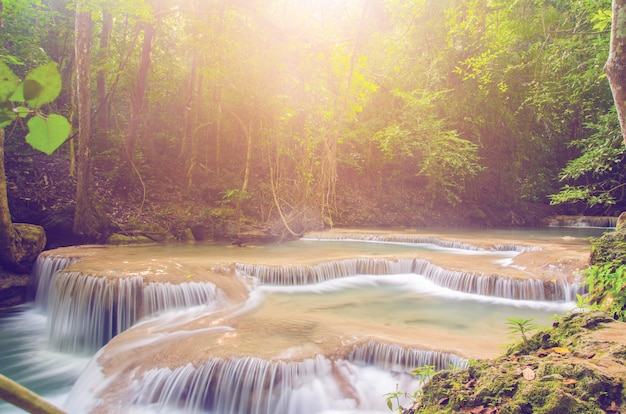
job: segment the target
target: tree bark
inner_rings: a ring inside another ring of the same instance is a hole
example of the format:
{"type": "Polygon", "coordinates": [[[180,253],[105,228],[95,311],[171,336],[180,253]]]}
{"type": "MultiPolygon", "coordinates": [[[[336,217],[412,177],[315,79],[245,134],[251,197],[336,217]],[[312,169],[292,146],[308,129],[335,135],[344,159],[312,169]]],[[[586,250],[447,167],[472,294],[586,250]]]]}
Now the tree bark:
{"type": "Polygon", "coordinates": [[[30,390],[13,381],[1,374],[0,375],[0,398],[8,402],[33,414],[63,414],[64,412],[30,390]]]}
{"type": "Polygon", "coordinates": [[[610,43],[609,56],[604,69],[609,81],[616,107],[621,127],[622,135],[626,145],[626,0],[613,0],[612,5],[612,26],[610,43]]]}
{"type": "Polygon", "coordinates": [[[96,150],[103,150],[107,147],[109,123],[109,108],[107,92],[107,72],[105,65],[109,55],[109,46],[113,25],[113,15],[103,9],[102,16],[102,32],[100,36],[100,42],[98,54],[98,59],[100,67],[96,76],[96,89],[97,111],[95,117],[95,138],[96,150]]]}
{"type": "Polygon", "coordinates": [[[5,267],[11,268],[19,261],[18,257],[22,255],[22,249],[21,238],[14,228],[11,218],[8,204],[7,183],[4,162],[4,143],[5,133],[4,129],[0,129],[0,260],[5,267]]]}
{"type": "Polygon", "coordinates": [[[0,263],[5,269],[19,273],[28,273],[37,256],[44,249],[46,242],[45,231],[39,226],[20,224],[13,225],[8,204],[7,183],[4,162],[4,145],[5,133],[4,129],[0,129],[0,263]]]}
{"type": "Polygon", "coordinates": [[[79,134],[78,135],[77,168],[76,208],[74,217],[73,230],[75,234],[97,239],[100,235],[98,229],[99,225],[96,216],[91,193],[90,153],[89,149],[91,134],[91,98],[90,83],[91,79],[90,66],[90,55],[92,43],[92,22],[91,13],[87,11],[82,11],[78,3],[75,19],[75,51],[76,73],[76,86],[79,134]]]}
{"type": "Polygon", "coordinates": [[[129,122],[129,130],[126,139],[126,146],[124,154],[124,160],[127,165],[131,164],[134,157],[135,148],[142,114],[144,97],[147,83],[147,79],[151,64],[153,41],[156,34],[156,28],[154,24],[150,23],[144,23],[144,36],[141,60],[137,76],[137,82],[131,103],[131,116],[129,122]]]}

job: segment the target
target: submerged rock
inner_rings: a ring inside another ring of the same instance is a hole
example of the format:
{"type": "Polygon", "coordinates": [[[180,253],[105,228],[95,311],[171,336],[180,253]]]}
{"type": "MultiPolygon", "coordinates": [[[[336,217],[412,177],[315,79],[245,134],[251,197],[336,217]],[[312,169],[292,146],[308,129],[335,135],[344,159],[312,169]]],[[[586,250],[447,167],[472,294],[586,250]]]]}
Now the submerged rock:
{"type": "Polygon", "coordinates": [[[455,371],[444,371],[436,375],[424,386],[422,397],[406,413],[446,413],[467,412],[480,414],[495,413],[620,413],[625,400],[626,366],[626,338],[623,334],[626,324],[616,321],[602,313],[582,313],[571,315],[556,323],[553,329],[537,333],[530,339],[511,348],[506,355],[496,359],[475,362],[466,369],[455,371]]]}

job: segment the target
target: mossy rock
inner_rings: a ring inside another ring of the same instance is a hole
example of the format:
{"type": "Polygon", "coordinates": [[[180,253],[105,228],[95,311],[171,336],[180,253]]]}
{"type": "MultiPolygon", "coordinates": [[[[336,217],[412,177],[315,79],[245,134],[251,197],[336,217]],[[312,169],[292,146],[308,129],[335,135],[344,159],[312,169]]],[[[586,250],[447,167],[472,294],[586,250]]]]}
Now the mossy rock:
{"type": "Polygon", "coordinates": [[[590,264],[597,264],[615,262],[617,265],[622,264],[626,264],[626,228],[622,225],[619,230],[607,233],[600,237],[592,241],[592,248],[590,258],[590,264]]]}
{"type": "Polygon", "coordinates": [[[154,244],[153,240],[145,236],[141,235],[133,236],[135,235],[128,235],[116,233],[107,238],[106,244],[113,245],[118,245],[141,244],[154,244]]]}
{"type": "Polygon", "coordinates": [[[423,388],[421,397],[412,408],[404,412],[415,413],[456,413],[461,412],[515,414],[618,413],[626,399],[625,387],[626,381],[622,360],[626,352],[626,341],[601,341],[595,338],[596,332],[607,329],[614,335],[626,327],[623,323],[617,322],[601,312],[574,314],[564,318],[551,329],[538,333],[523,343],[516,346],[504,356],[493,360],[479,361],[466,369],[454,371],[443,371],[435,375],[423,388]],[[610,371],[606,366],[619,367],[610,371]]]}
{"type": "Polygon", "coordinates": [[[24,255],[21,259],[18,268],[12,269],[21,273],[25,273],[29,272],[38,256],[43,250],[46,244],[46,233],[43,227],[37,225],[17,223],[12,226],[22,239],[22,245],[25,251],[24,255]]]}

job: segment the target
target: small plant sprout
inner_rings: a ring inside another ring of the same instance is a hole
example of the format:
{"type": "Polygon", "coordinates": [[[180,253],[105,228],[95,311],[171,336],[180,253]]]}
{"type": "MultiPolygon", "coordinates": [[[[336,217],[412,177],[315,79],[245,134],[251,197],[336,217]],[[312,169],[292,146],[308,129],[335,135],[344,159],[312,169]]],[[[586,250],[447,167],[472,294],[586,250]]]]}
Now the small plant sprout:
{"type": "Polygon", "coordinates": [[[400,398],[406,396],[407,392],[399,391],[398,384],[396,384],[396,392],[390,392],[383,395],[386,399],[386,403],[389,410],[394,411],[394,402],[397,407],[395,410],[398,414],[403,414],[403,408],[400,401],[400,398]]]}
{"type": "Polygon", "coordinates": [[[573,309],[576,311],[580,311],[582,312],[588,310],[590,307],[590,297],[585,295],[585,296],[582,295],[578,293],[576,293],[576,307],[573,309]]]}
{"type": "MultiPolygon", "coordinates": [[[[419,389],[412,394],[398,390],[398,384],[396,384],[396,391],[384,394],[386,400],[387,406],[390,410],[401,414],[405,412],[404,408],[401,404],[401,398],[406,398],[413,405],[416,401],[421,393],[421,389],[419,389]]],[[[414,377],[418,378],[420,387],[430,380],[436,372],[436,367],[431,365],[427,365],[425,366],[421,366],[411,371],[411,373],[414,377]]]]}
{"type": "Polygon", "coordinates": [[[511,334],[519,334],[521,337],[524,344],[528,342],[527,334],[532,331],[537,329],[538,325],[533,323],[534,319],[511,318],[507,318],[506,324],[509,326],[508,331],[511,334]]]}
{"type": "Polygon", "coordinates": [[[436,372],[435,366],[431,365],[425,365],[414,369],[411,373],[419,380],[421,386],[427,382],[433,377],[436,372]]]}

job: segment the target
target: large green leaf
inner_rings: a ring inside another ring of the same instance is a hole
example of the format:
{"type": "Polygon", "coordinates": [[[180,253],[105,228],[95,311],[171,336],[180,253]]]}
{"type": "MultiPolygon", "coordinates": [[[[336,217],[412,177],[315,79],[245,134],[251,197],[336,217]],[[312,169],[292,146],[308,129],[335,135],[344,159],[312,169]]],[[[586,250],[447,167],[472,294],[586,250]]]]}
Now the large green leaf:
{"type": "Polygon", "coordinates": [[[63,144],[68,137],[71,131],[71,126],[65,117],[60,115],[52,114],[45,118],[37,116],[30,119],[27,124],[30,133],[26,136],[26,140],[32,147],[49,155],[53,153],[59,146],[63,144]]]}
{"type": "Polygon", "coordinates": [[[15,91],[10,100],[20,102],[27,102],[32,108],[37,109],[46,104],[54,101],[58,96],[61,91],[62,83],[61,77],[55,62],[52,61],[33,70],[27,74],[24,80],[15,91]]]}
{"type": "Polygon", "coordinates": [[[11,95],[13,94],[20,83],[19,79],[6,64],[0,61],[0,102],[4,102],[8,100],[11,95]]]}

